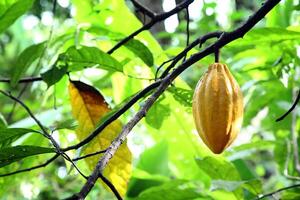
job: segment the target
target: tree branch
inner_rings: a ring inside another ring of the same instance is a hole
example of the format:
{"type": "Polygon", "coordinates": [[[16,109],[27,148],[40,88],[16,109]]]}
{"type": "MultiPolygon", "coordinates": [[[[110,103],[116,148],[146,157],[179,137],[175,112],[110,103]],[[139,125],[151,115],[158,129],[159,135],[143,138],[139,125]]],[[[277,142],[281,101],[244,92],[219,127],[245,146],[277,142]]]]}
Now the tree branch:
{"type": "Polygon", "coordinates": [[[188,59],[180,65],[173,71],[164,78],[155,92],[146,100],[144,104],[141,108],[134,116],[123,128],[121,132],[112,142],[105,153],[98,162],[94,170],[84,185],[81,190],[76,196],[80,199],[84,199],[88,194],[93,187],[99,176],[103,171],[105,167],[109,161],[113,156],[119,147],[125,140],[127,136],[136,124],[145,116],[147,112],[154,103],[163,92],[164,92],[174,79],[186,69],[196,62],[208,55],[214,53],[216,48],[220,48],[229,43],[243,36],[257,23],[276,5],[281,1],[279,0],[267,0],[263,6],[247,20],[246,23],[231,32],[225,33],[215,42],[211,45],[205,49],[195,54],[188,59]]]}
{"type": "Polygon", "coordinates": [[[102,151],[98,151],[93,153],[87,154],[83,156],[72,159],[74,161],[76,161],[90,157],[100,154],[104,153],[107,151],[105,150],[100,150],[102,151]]]}
{"type": "Polygon", "coordinates": [[[186,0],[179,4],[173,9],[168,12],[163,13],[155,15],[151,20],[151,21],[146,24],[139,29],[134,32],[125,38],[120,41],[112,48],[106,53],[111,54],[113,53],[113,52],[132,39],[137,35],[143,31],[146,30],[148,30],[154,25],[158,22],[162,21],[177,13],[183,9],[189,6],[194,0],[186,0]]]}
{"type": "MultiPolygon", "coordinates": [[[[44,80],[40,77],[26,77],[28,78],[23,78],[18,81],[18,83],[26,83],[38,81],[40,81],[44,80]]],[[[1,78],[0,80],[0,84],[1,82],[6,83],[10,83],[11,80],[7,78],[1,78]]]]}
{"type": "Polygon", "coordinates": [[[300,184],[294,184],[296,185],[292,185],[287,187],[281,188],[277,190],[270,193],[266,194],[263,195],[258,197],[258,198],[255,199],[258,200],[263,199],[265,198],[273,195],[280,192],[294,188],[300,187],[300,184]]]}

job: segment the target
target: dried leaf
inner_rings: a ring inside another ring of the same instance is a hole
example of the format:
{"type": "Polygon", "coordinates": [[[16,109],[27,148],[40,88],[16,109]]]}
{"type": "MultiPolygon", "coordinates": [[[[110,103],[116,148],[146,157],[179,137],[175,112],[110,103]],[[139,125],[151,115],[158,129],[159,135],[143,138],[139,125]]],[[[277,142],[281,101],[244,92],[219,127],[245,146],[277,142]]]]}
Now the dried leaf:
{"type": "MultiPolygon", "coordinates": [[[[72,81],[69,85],[69,91],[73,115],[78,121],[78,128],[76,132],[79,139],[82,140],[88,136],[95,128],[100,119],[106,115],[111,110],[102,95],[93,87],[78,81],[72,81]]],[[[127,146],[126,142],[124,142],[110,161],[104,171],[104,176],[108,178],[116,188],[121,195],[124,196],[126,192],[129,179],[131,175],[131,153],[127,146]]],[[[95,138],[89,143],[83,154],[87,154],[106,149],[111,143],[114,138],[121,132],[122,126],[121,121],[116,120],[108,126],[95,138]]],[[[97,163],[101,155],[87,158],[86,161],[91,170],[93,170],[97,163]]]]}

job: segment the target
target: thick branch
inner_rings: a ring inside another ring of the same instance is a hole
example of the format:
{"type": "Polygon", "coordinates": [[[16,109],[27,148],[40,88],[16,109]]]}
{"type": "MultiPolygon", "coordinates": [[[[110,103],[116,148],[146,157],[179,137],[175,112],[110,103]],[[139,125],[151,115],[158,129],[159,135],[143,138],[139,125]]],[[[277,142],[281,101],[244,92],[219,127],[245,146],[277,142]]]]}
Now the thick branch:
{"type": "Polygon", "coordinates": [[[271,10],[274,6],[280,2],[280,0],[268,0],[264,5],[241,26],[235,30],[231,32],[222,34],[222,36],[214,43],[202,51],[193,55],[188,59],[180,65],[171,73],[166,76],[162,81],[160,85],[156,91],[147,99],[145,103],[132,119],[124,126],[120,134],[115,138],[106,152],[99,161],[96,166],[93,172],[85,184],[82,188],[79,194],[77,194],[78,199],[84,199],[88,194],[94,185],[99,176],[103,171],[105,167],[109,161],[113,156],[121,144],[123,143],[127,136],[133,128],[146,114],[149,109],[154,103],[160,95],[164,92],[174,79],[186,69],[193,64],[208,55],[214,53],[216,48],[220,48],[229,43],[243,36],[271,10]]]}

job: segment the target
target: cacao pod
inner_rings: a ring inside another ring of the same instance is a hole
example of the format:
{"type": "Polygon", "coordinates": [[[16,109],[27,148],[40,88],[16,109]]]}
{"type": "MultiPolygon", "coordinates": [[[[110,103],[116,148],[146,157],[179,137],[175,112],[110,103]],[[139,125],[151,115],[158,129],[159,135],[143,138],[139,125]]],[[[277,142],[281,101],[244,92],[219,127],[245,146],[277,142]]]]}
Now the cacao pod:
{"type": "Polygon", "coordinates": [[[195,89],[193,99],[193,115],[198,133],[203,141],[209,148],[213,152],[217,154],[222,153],[235,139],[241,127],[243,118],[243,98],[242,93],[238,84],[230,72],[225,64],[215,63],[209,66],[208,70],[199,81],[195,89]]]}

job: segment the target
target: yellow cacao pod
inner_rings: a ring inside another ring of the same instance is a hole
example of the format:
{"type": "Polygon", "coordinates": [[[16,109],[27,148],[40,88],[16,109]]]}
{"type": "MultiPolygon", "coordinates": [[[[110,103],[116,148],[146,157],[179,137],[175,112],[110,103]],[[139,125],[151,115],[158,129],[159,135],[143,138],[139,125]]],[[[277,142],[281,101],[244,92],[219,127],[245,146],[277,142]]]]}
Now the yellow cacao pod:
{"type": "Polygon", "coordinates": [[[230,72],[225,64],[215,63],[209,66],[208,70],[199,81],[195,89],[193,99],[193,115],[198,133],[203,141],[209,148],[213,152],[217,154],[222,153],[235,139],[241,127],[243,118],[243,98],[242,93],[238,84],[230,72]]]}

